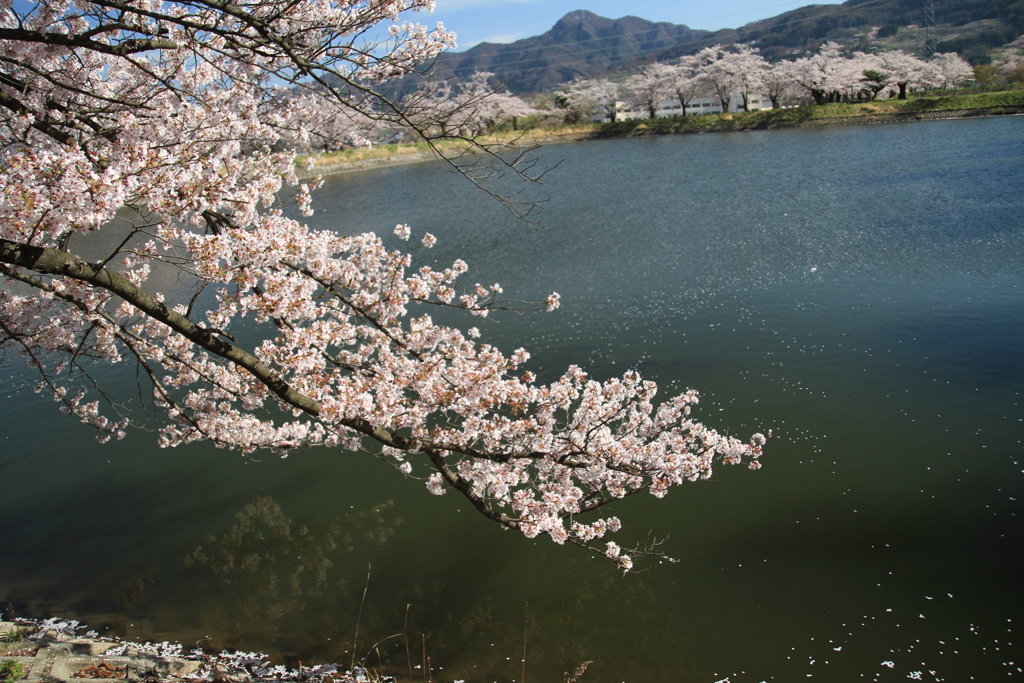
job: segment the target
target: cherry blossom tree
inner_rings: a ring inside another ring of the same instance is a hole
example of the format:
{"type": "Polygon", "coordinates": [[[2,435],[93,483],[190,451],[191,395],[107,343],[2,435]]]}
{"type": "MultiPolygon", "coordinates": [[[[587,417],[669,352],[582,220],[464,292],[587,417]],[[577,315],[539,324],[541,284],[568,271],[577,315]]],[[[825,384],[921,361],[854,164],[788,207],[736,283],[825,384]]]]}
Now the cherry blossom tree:
{"type": "MultiPolygon", "coordinates": [[[[437,239],[400,224],[394,232],[409,248],[391,251],[373,232],[347,236],[309,228],[281,211],[280,197],[289,196],[308,215],[318,181],[297,184],[294,146],[318,144],[370,124],[411,128],[430,143],[452,111],[425,91],[395,103],[382,87],[455,44],[453,33],[397,21],[403,11],[431,9],[428,0],[347,1],[234,0],[40,0],[0,5],[0,164],[0,345],[8,355],[20,354],[38,374],[37,390],[51,395],[60,409],[97,430],[101,441],[122,437],[133,419],[93,372],[100,364],[133,364],[159,417],[159,446],[168,447],[203,441],[247,453],[262,449],[284,454],[301,447],[365,449],[407,476],[420,476],[434,495],[454,489],[490,520],[531,537],[543,534],[606,555],[627,571],[647,547],[626,548],[604,539],[622,526],[617,518],[600,513],[608,503],[643,491],[663,497],[673,485],[708,478],[715,463],[757,465],[764,437],[755,434],[747,443],[718,433],[692,419],[695,391],[659,400],[656,386],[634,372],[599,382],[575,366],[545,386],[527,369],[528,351],[503,352],[480,341],[472,321],[506,307],[500,285],[473,284],[461,259],[446,268],[413,267],[415,251],[430,248],[437,239]],[[435,323],[428,311],[437,306],[462,309],[466,331],[435,323]],[[95,232],[109,237],[105,254],[87,256],[82,247],[95,232]],[[330,115],[306,116],[322,109],[345,118],[339,129],[330,115]]],[[[523,172],[490,147],[481,156],[523,172]]],[[[554,293],[536,307],[557,309],[560,297],[554,293]]]]}
{"type": "Polygon", "coordinates": [[[450,79],[439,81],[426,80],[408,99],[425,104],[416,108],[414,130],[428,130],[433,126],[441,138],[456,136],[472,137],[478,134],[490,112],[490,106],[486,99],[493,93],[488,80],[494,75],[487,72],[477,72],[465,81],[450,79]]]}
{"type": "Polygon", "coordinates": [[[494,74],[489,72],[477,72],[463,82],[452,79],[441,81],[427,80],[411,98],[413,102],[426,101],[434,106],[420,107],[417,128],[437,127],[442,137],[460,136],[469,138],[491,132],[501,123],[534,114],[536,110],[506,90],[493,87],[494,74]]]}
{"type": "Polygon", "coordinates": [[[878,54],[880,69],[888,73],[890,79],[898,89],[898,99],[906,99],[908,88],[913,86],[928,87],[933,87],[941,83],[941,78],[935,65],[898,50],[893,50],[878,54]]]}
{"type": "Polygon", "coordinates": [[[737,44],[727,48],[717,45],[705,48],[697,54],[700,75],[714,90],[721,104],[723,112],[728,111],[733,94],[739,94],[742,101],[739,106],[746,110],[750,93],[763,87],[762,78],[767,65],[756,49],[747,44],[737,44]]]}
{"type": "Polygon", "coordinates": [[[629,78],[625,83],[625,88],[631,99],[648,113],[648,118],[655,118],[661,101],[664,97],[664,92],[666,85],[666,72],[670,70],[669,66],[659,63],[655,63],[647,66],[639,73],[629,78]]]}
{"type": "Polygon", "coordinates": [[[699,58],[695,55],[681,57],[675,64],[670,64],[663,74],[663,83],[666,90],[674,94],[675,98],[679,101],[683,116],[686,116],[686,108],[692,99],[700,93],[704,85],[699,73],[699,58]]]}
{"type": "Polygon", "coordinates": [[[699,72],[702,79],[711,86],[718,98],[723,112],[728,112],[732,94],[738,87],[738,76],[733,67],[729,52],[722,45],[715,45],[702,49],[697,55],[700,64],[699,72]]]}
{"type": "Polygon", "coordinates": [[[766,95],[770,98],[774,109],[779,109],[784,100],[796,94],[797,89],[793,73],[793,62],[785,60],[780,61],[766,66],[761,75],[762,86],[766,95]]]}
{"type": "Polygon", "coordinates": [[[974,75],[971,65],[955,53],[936,53],[930,59],[936,70],[940,81],[939,87],[946,89],[954,89],[958,88],[968,81],[972,80],[974,75]]]}
{"type": "Polygon", "coordinates": [[[607,122],[615,122],[617,117],[617,105],[619,92],[620,88],[618,84],[608,79],[593,79],[587,82],[587,86],[592,94],[592,96],[596,103],[597,110],[607,122]]]}
{"type": "Polygon", "coordinates": [[[576,77],[563,87],[562,91],[557,94],[555,100],[559,109],[565,112],[564,116],[567,123],[573,124],[589,118],[599,108],[597,96],[586,79],[576,77]]]}
{"type": "Polygon", "coordinates": [[[607,79],[584,79],[577,77],[567,84],[558,97],[559,106],[566,111],[566,119],[571,123],[575,123],[583,119],[587,119],[596,113],[609,122],[615,122],[617,114],[617,100],[619,88],[617,84],[607,79]]]}
{"type": "Polygon", "coordinates": [[[495,92],[488,98],[491,106],[491,121],[496,126],[510,121],[513,130],[518,130],[520,119],[540,114],[541,112],[522,99],[507,91],[501,92],[495,92]]]}
{"type": "Polygon", "coordinates": [[[809,54],[795,61],[792,70],[793,77],[798,86],[811,95],[817,105],[838,101],[843,91],[850,83],[859,81],[862,74],[852,62],[842,56],[839,44],[828,42],[821,46],[817,54],[809,54]]]}
{"type": "MultiPolygon", "coordinates": [[[[1002,55],[993,61],[991,66],[997,70],[995,81],[1000,74],[1005,79],[1007,83],[1016,83],[1024,81],[1024,55],[1011,51],[1007,51],[1002,55]]],[[[1014,43],[1021,42],[1019,40],[1014,43]]]]}
{"type": "Polygon", "coordinates": [[[731,69],[735,74],[737,90],[742,98],[742,109],[748,110],[750,94],[763,88],[765,72],[767,68],[767,62],[760,55],[758,49],[746,44],[733,45],[734,52],[729,53],[727,58],[731,64],[731,69]]]}

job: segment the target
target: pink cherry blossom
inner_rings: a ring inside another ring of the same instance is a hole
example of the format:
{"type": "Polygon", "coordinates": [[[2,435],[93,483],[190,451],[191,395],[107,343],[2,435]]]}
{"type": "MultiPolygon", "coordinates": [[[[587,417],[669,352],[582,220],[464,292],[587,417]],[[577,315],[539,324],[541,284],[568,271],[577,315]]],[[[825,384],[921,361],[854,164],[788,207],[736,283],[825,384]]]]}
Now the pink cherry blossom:
{"type": "MultiPolygon", "coordinates": [[[[662,498],[676,485],[710,478],[714,463],[757,465],[764,441],[758,434],[746,442],[719,434],[691,418],[696,392],[660,399],[656,385],[634,372],[599,382],[575,365],[550,384],[537,385],[526,349],[502,351],[480,340],[480,331],[436,324],[427,311],[440,304],[476,319],[508,306],[500,288],[463,281],[471,266],[458,259],[447,267],[413,266],[415,248],[389,251],[374,233],[347,235],[312,229],[282,212],[281,196],[290,196],[304,216],[313,211],[320,180],[297,184],[295,153],[362,138],[379,125],[416,126],[424,136],[446,124],[461,128],[452,105],[404,110],[374,87],[382,81],[406,74],[454,43],[453,33],[395,21],[402,12],[430,9],[424,0],[218,3],[142,0],[107,3],[42,1],[0,5],[2,90],[0,213],[0,347],[21,354],[62,411],[97,429],[101,440],[122,437],[131,420],[114,397],[86,392],[90,363],[133,363],[162,419],[157,440],[162,448],[202,441],[246,453],[264,449],[283,455],[304,446],[360,450],[372,443],[403,476],[420,476],[435,496],[453,488],[489,519],[531,537],[542,535],[610,556],[627,572],[636,558],[657,548],[595,544],[622,528],[618,518],[603,516],[606,503],[643,491],[662,498]],[[89,263],[76,251],[80,235],[99,230],[117,235],[107,256],[89,263]],[[261,340],[247,345],[233,335],[245,318],[260,326],[261,340]],[[385,42],[369,50],[359,42],[370,28],[390,24],[385,42]]],[[[552,311],[561,305],[558,293],[543,301],[516,307],[552,311]]],[[[414,228],[400,223],[393,232],[408,243],[414,228]]],[[[418,244],[431,248],[437,239],[426,233],[418,244]]]]}

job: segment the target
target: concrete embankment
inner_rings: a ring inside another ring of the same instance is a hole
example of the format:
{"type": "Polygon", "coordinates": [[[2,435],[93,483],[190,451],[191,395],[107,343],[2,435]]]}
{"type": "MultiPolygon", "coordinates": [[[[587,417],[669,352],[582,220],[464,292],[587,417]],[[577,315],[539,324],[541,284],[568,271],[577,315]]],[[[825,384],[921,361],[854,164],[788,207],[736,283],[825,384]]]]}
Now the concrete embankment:
{"type": "MultiPolygon", "coordinates": [[[[292,669],[271,665],[267,658],[256,653],[222,653],[209,655],[196,651],[187,654],[181,645],[169,643],[136,643],[97,637],[94,632],[82,637],[75,632],[83,628],[76,622],[64,622],[55,619],[42,622],[0,622],[0,679],[17,683],[80,683],[85,679],[107,683],[130,681],[154,683],[253,683],[260,681],[279,683],[367,683],[366,672],[356,667],[352,673],[333,665],[322,665],[292,669]]],[[[389,677],[379,677],[380,681],[394,681],[389,677]]]]}
{"type": "Polygon", "coordinates": [[[839,117],[832,119],[828,119],[820,123],[810,122],[800,122],[789,126],[781,125],[777,127],[802,127],[818,125],[857,125],[906,122],[930,120],[955,119],[985,116],[1008,115],[1015,115],[1024,113],[1024,106],[1017,107],[997,107],[981,109],[963,109],[914,113],[895,113],[861,116],[839,117]]]}
{"type": "MultiPolygon", "coordinates": [[[[8,673],[13,677],[20,671],[19,683],[54,683],[60,681],[79,683],[84,678],[99,680],[166,680],[187,678],[198,680],[205,678],[200,671],[203,662],[171,657],[164,657],[143,652],[139,648],[112,641],[88,638],[71,637],[59,633],[49,632],[37,638],[19,640],[0,644],[0,663],[9,662],[8,673]]],[[[0,622],[0,632],[6,634],[14,632],[18,627],[14,623],[0,622]]]]}

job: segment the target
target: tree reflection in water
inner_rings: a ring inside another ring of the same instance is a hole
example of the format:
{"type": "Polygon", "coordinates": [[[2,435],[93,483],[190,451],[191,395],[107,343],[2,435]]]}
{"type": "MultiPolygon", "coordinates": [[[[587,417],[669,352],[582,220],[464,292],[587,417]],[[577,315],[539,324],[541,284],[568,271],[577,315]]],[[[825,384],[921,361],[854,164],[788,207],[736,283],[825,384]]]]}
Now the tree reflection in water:
{"type": "Polygon", "coordinates": [[[245,505],[235,516],[237,522],[221,535],[206,534],[198,546],[185,557],[185,565],[198,567],[206,576],[205,588],[217,598],[217,626],[221,629],[217,644],[262,650],[288,658],[308,652],[310,632],[325,634],[344,633],[350,624],[345,616],[352,611],[353,590],[331,568],[355,560],[345,557],[365,544],[384,545],[402,520],[393,513],[393,501],[387,501],[341,516],[321,534],[316,534],[287,516],[271,496],[261,496],[245,505]]]}
{"type": "MultiPolygon", "coordinates": [[[[690,634],[661,611],[653,589],[643,575],[624,578],[604,563],[562,558],[551,570],[549,586],[538,586],[537,599],[527,611],[507,605],[500,594],[482,596],[455,581],[396,584],[385,579],[388,589],[375,589],[371,575],[369,597],[359,619],[354,661],[376,671],[407,679],[410,664],[418,678],[428,656],[436,677],[509,681],[521,678],[524,626],[527,631],[527,664],[538,677],[555,680],[589,660],[594,660],[587,677],[599,677],[603,659],[631,660],[634,673],[644,672],[644,680],[688,680],[695,677],[686,656],[690,634]],[[622,619],[597,618],[609,611],[622,615],[622,619]],[[631,642],[631,653],[620,652],[621,642],[631,642]]],[[[232,526],[219,536],[207,535],[184,561],[204,573],[204,587],[216,598],[215,647],[261,650],[284,663],[349,663],[365,584],[342,577],[365,563],[371,547],[386,544],[401,523],[390,500],[342,515],[319,534],[288,517],[274,499],[264,495],[243,506],[232,526]]],[[[374,572],[387,575],[393,568],[374,566],[374,572]]]]}

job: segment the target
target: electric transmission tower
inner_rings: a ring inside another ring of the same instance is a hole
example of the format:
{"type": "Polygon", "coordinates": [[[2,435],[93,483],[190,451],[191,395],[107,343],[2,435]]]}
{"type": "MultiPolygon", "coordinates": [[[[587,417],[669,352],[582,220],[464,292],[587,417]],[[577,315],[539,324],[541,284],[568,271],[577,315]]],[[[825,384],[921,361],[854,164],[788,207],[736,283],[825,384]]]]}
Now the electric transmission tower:
{"type": "Polygon", "coordinates": [[[937,41],[935,35],[935,28],[933,0],[924,0],[924,14],[922,44],[921,52],[924,58],[929,58],[937,52],[937,41]]]}

